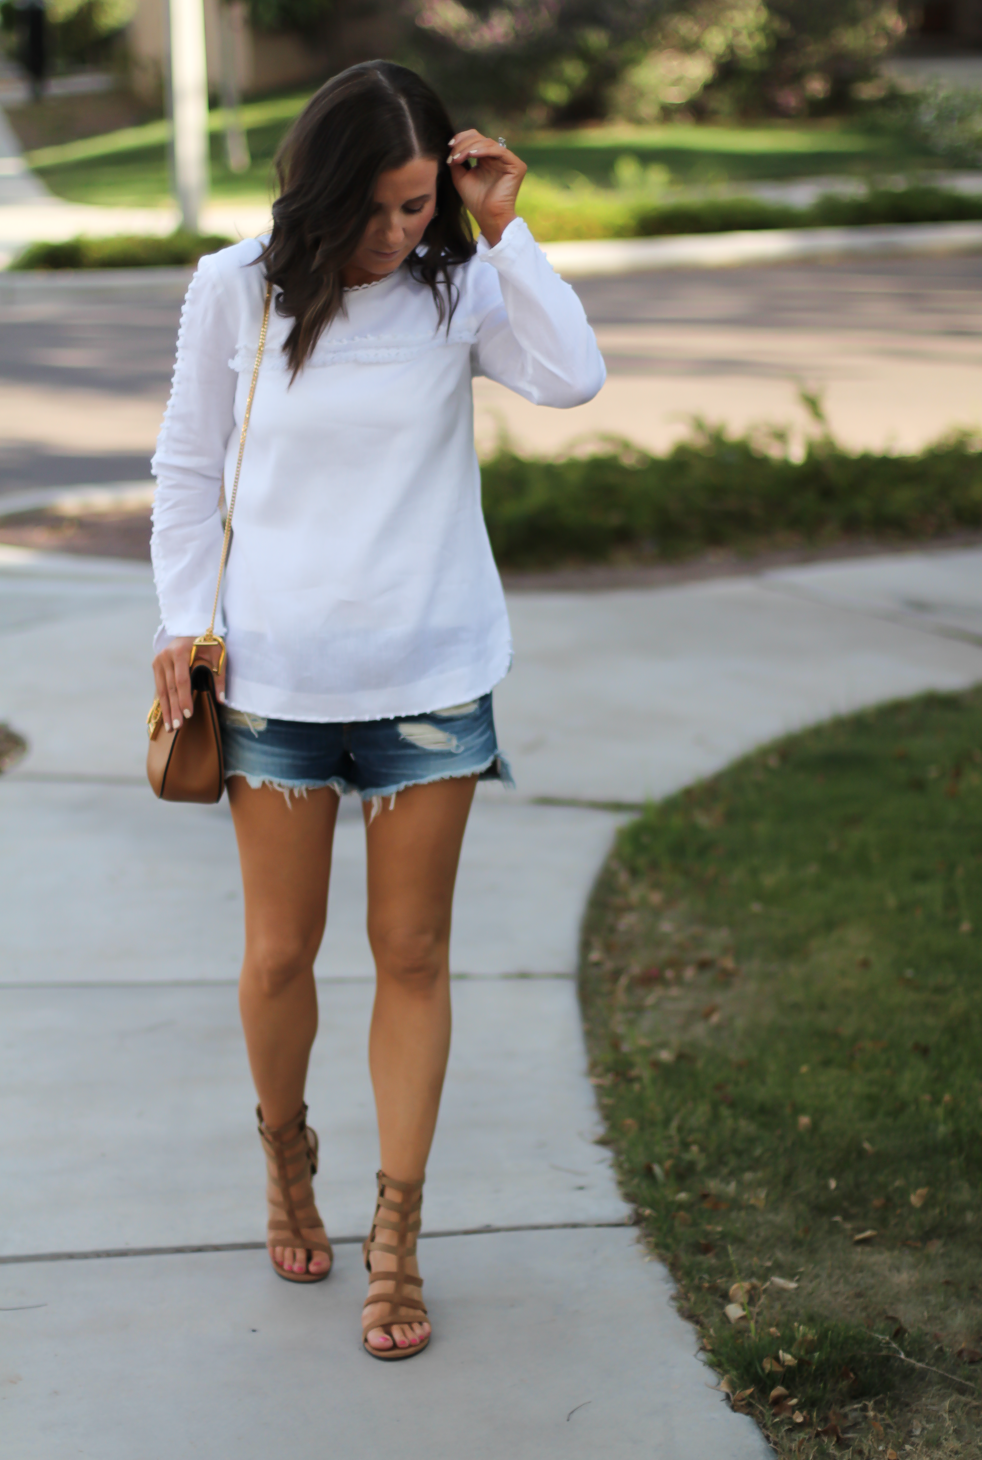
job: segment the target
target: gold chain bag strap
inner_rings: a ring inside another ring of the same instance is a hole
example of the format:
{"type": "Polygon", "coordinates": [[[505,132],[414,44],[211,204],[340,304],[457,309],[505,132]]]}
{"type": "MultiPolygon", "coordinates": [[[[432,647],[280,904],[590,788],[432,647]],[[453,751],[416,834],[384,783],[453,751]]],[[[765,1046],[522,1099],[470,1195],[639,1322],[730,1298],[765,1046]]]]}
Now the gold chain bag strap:
{"type": "Polygon", "coordinates": [[[158,798],[170,801],[209,803],[220,801],[226,783],[215,685],[226,659],[226,644],[214,631],[222,582],[230,545],[232,521],[250,417],[267,333],[273,285],[267,283],[259,342],[241,430],[234,479],[226,516],[225,530],[210,625],[207,632],[194,640],[190,656],[192,715],[170,731],[164,728],[161,704],[156,698],[147,717],[148,738],[147,777],[158,798]],[[198,648],[219,646],[221,651],[217,670],[204,661],[195,664],[198,648]]]}

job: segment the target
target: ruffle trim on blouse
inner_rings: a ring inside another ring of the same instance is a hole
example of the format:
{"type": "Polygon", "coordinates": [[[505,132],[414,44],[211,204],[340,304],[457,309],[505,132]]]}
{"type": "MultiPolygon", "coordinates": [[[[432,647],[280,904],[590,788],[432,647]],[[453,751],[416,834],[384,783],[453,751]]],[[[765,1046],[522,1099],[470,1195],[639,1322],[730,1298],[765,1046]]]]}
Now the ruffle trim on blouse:
{"type": "MultiPolygon", "coordinates": [[[[431,350],[456,345],[472,346],[477,340],[477,331],[456,329],[447,334],[445,330],[414,336],[357,336],[340,340],[320,340],[304,368],[320,368],[349,363],[376,363],[397,362],[413,359],[431,350]]],[[[255,343],[240,343],[228,363],[230,368],[239,374],[254,368],[255,343]]]]}
{"type": "MultiPolygon", "coordinates": [[[[175,363],[172,375],[171,388],[163,415],[153,458],[151,462],[151,474],[156,477],[154,462],[163,445],[167,442],[172,426],[172,419],[179,374],[187,352],[186,325],[194,298],[203,287],[205,260],[202,258],[191,280],[182,305],[176,344],[175,363]]],[[[156,510],[152,508],[152,521],[156,510]]]]}

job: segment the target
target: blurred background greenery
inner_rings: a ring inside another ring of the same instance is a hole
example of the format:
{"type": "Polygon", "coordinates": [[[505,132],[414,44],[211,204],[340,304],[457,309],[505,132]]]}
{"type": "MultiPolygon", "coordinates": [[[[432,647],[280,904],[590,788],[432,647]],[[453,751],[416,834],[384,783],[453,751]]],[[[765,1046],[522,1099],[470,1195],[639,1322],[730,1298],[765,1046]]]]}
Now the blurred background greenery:
{"type": "MultiPolygon", "coordinates": [[[[214,200],[267,199],[273,190],[272,157],[290,121],[322,79],[346,65],[381,53],[416,67],[434,82],[449,104],[455,123],[506,134],[531,166],[522,201],[528,220],[542,239],[615,237],[808,223],[916,221],[977,216],[978,208],[937,191],[948,183],[925,174],[982,167],[982,7],[973,0],[546,0],[270,0],[205,0],[212,102],[211,195],[214,200]],[[230,95],[248,147],[230,164],[227,130],[230,95]],[[768,186],[810,177],[823,185],[800,198],[768,191],[768,186]]],[[[54,193],[76,202],[161,206],[170,199],[163,0],[47,0],[55,71],[103,75],[103,90],[51,94],[13,106],[9,116],[33,167],[54,193]]],[[[16,56],[18,19],[13,0],[0,0],[8,55],[16,56]]]]}

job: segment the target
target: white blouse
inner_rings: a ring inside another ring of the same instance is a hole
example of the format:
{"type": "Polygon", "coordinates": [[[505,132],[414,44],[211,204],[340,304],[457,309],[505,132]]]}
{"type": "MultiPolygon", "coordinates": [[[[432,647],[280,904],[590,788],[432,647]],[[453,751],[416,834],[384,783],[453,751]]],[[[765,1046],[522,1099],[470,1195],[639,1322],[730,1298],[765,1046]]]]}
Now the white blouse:
{"type": "MultiPolygon", "coordinates": [[[[452,274],[458,301],[449,327],[438,325],[434,297],[403,268],[371,286],[352,290],[292,386],[282,347],[293,322],[273,310],[247,437],[219,623],[228,645],[227,704],[259,715],[312,722],[347,722],[421,713],[474,699],[492,688],[509,670],[512,646],[505,603],[481,511],[479,469],[474,447],[471,376],[486,375],[538,404],[570,408],[593,398],[604,382],[606,368],[574,290],[557,277],[521,219],[514,220],[493,249],[481,238],[477,255],[452,274]]],[[[153,512],[152,557],[162,620],[154,646],[203,632],[209,622],[222,540],[221,481],[231,486],[263,310],[264,287],[257,240],[245,241],[202,259],[188,289],[181,319],[172,389],[152,464],[157,483],[153,512]]]]}

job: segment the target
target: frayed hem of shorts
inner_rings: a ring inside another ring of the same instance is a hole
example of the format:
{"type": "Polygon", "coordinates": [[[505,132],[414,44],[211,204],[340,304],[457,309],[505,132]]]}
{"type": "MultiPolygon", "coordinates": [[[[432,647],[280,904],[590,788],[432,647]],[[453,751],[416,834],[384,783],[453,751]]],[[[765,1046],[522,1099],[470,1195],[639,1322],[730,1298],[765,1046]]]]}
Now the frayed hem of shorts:
{"type": "Polygon", "coordinates": [[[454,779],[468,779],[474,777],[485,780],[499,780],[506,788],[515,789],[515,782],[508,759],[497,750],[487,761],[476,767],[429,776],[409,779],[398,784],[379,788],[372,788],[358,793],[363,802],[372,802],[369,826],[381,809],[383,801],[390,800],[390,810],[394,807],[395,798],[401,791],[417,786],[426,785],[454,779]]]}
{"type": "Polygon", "coordinates": [[[358,788],[338,778],[326,781],[304,782],[295,782],[259,775],[254,775],[243,770],[232,770],[226,772],[226,781],[235,776],[244,779],[250,788],[254,790],[266,787],[282,792],[289,806],[291,795],[306,799],[309,790],[332,789],[339,797],[358,788]]]}
{"type": "Polygon", "coordinates": [[[516,785],[509,761],[499,750],[480,765],[464,770],[411,779],[387,787],[361,790],[340,778],[311,782],[293,782],[260,775],[254,775],[242,770],[227,771],[226,780],[236,776],[244,778],[251,789],[267,787],[282,792],[289,806],[291,795],[305,798],[310,790],[331,789],[339,796],[352,792],[358,794],[362,801],[371,803],[369,826],[381,810],[383,801],[390,800],[390,809],[394,809],[395,797],[402,791],[414,786],[431,784],[452,779],[467,779],[475,776],[484,780],[497,780],[508,789],[515,789],[516,785]]]}

